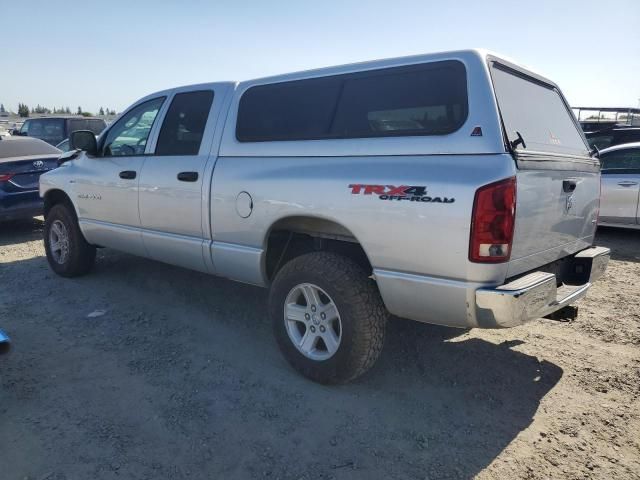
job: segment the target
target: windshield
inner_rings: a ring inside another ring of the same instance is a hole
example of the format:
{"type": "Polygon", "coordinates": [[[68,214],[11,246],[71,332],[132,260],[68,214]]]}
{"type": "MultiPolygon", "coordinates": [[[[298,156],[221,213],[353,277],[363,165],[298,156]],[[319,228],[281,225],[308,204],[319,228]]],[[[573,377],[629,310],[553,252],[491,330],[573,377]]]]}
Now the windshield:
{"type": "Polygon", "coordinates": [[[25,122],[21,130],[21,134],[41,139],[50,144],[55,145],[65,139],[64,132],[64,119],[44,118],[39,119],[30,119],[25,122]]]}
{"type": "Polygon", "coordinates": [[[572,114],[556,88],[540,82],[494,62],[491,71],[495,92],[507,137],[511,143],[518,139],[518,133],[525,143],[517,146],[517,150],[525,150],[587,156],[588,150],[572,114]]]}

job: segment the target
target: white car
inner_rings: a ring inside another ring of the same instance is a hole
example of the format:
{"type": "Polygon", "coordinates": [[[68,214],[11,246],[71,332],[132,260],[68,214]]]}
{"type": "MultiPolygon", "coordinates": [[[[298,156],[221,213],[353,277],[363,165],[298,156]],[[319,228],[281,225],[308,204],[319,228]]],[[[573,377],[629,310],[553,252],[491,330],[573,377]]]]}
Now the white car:
{"type": "Polygon", "coordinates": [[[599,221],[599,225],[627,228],[640,228],[639,198],[640,194],[640,142],[617,145],[600,151],[600,158],[602,166],[601,189],[601,199],[599,221]]]}

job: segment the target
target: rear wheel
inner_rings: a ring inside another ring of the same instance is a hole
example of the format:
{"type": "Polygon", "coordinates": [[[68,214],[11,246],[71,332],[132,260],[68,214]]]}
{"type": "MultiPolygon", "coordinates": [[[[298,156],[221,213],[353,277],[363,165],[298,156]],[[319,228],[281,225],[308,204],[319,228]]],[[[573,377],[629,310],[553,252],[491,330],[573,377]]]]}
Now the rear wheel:
{"type": "Polygon", "coordinates": [[[85,274],[91,269],[95,261],[96,249],[86,241],[80,230],[75,216],[65,204],[57,204],[51,208],[45,219],[44,234],[44,242],[48,263],[54,272],[64,277],[72,277],[85,274]]]}
{"type": "Polygon", "coordinates": [[[277,274],[270,289],[270,310],[275,336],[285,357],[294,368],[307,377],[317,382],[326,384],[345,383],[365,373],[375,363],[382,349],[387,313],[374,282],[370,280],[364,270],[349,258],[327,252],[315,252],[298,257],[290,261],[277,274]]]}

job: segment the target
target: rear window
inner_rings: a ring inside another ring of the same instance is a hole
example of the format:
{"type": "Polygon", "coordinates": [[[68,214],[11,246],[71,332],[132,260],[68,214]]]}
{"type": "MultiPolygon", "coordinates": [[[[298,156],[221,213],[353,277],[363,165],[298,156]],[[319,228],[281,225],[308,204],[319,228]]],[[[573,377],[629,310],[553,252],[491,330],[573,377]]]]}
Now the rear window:
{"type": "MultiPolygon", "coordinates": [[[[572,114],[555,87],[551,86],[494,62],[491,71],[496,96],[508,140],[512,142],[517,139],[519,132],[526,145],[526,150],[579,155],[586,155],[588,151],[572,114]]],[[[522,144],[517,149],[524,149],[522,144]]]]}
{"type": "Polygon", "coordinates": [[[31,119],[26,121],[21,129],[21,133],[25,133],[29,136],[41,139],[53,145],[54,145],[64,140],[64,119],[43,118],[39,119],[31,119]]]}
{"type": "Polygon", "coordinates": [[[449,134],[461,127],[466,119],[468,109],[466,81],[466,73],[463,63],[456,61],[443,61],[422,65],[402,67],[309,79],[252,87],[245,92],[240,101],[236,131],[237,139],[242,142],[302,140],[449,134]]]}

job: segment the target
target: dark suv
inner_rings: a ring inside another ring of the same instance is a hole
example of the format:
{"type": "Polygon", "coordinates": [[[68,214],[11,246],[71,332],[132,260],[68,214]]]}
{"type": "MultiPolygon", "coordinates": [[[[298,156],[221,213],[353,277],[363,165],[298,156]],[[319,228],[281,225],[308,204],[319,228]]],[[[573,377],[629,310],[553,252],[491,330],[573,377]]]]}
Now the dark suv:
{"type": "Polygon", "coordinates": [[[640,127],[628,126],[616,126],[592,132],[584,133],[591,147],[596,147],[600,150],[606,148],[616,145],[636,142],[640,142],[640,127]]]}
{"type": "Polygon", "coordinates": [[[69,137],[71,132],[79,130],[87,130],[91,131],[96,135],[100,134],[106,127],[106,123],[103,119],[97,118],[73,117],[43,117],[41,118],[30,118],[26,120],[17,134],[23,136],[28,136],[38,138],[54,146],[58,144],[69,137]]]}

